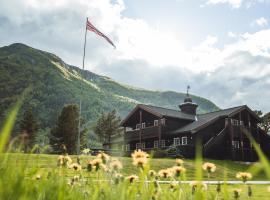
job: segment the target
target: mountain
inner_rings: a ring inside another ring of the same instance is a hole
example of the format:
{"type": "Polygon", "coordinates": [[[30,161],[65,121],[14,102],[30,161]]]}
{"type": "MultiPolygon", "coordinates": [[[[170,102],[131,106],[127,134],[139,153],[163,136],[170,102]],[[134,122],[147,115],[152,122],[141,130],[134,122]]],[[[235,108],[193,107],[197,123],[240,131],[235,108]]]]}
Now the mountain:
{"type": "MultiPolygon", "coordinates": [[[[57,56],[53,54],[32,48],[23,44],[16,43],[11,45],[0,48],[0,122],[2,122],[8,110],[16,101],[25,88],[32,86],[32,92],[27,97],[25,101],[19,117],[24,109],[31,106],[38,117],[42,128],[50,127],[54,124],[59,113],[65,104],[76,103],[78,105],[82,87],[82,116],[89,122],[94,122],[101,113],[116,109],[122,118],[138,103],[150,104],[174,109],[178,109],[177,105],[181,103],[185,97],[185,93],[178,93],[170,91],[153,91],[136,88],[121,84],[107,77],[98,75],[89,71],[83,70],[77,67],[67,64],[57,56]]],[[[208,100],[197,96],[192,96],[193,100],[199,105],[198,111],[201,113],[218,110],[218,108],[215,104],[208,100]]]]}

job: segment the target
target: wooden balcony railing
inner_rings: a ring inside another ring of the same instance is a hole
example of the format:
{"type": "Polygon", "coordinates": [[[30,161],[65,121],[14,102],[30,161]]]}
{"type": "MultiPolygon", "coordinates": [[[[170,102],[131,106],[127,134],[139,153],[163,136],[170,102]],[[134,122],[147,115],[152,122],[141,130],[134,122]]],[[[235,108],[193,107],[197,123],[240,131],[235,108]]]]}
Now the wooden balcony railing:
{"type": "MultiPolygon", "coordinates": [[[[141,134],[142,139],[153,138],[158,137],[159,130],[159,126],[150,126],[152,127],[147,127],[142,129],[141,132],[142,130],[142,136],[141,134]]],[[[140,136],[140,130],[130,130],[132,131],[127,131],[124,136],[126,142],[134,140],[139,140],[140,136]]]]}

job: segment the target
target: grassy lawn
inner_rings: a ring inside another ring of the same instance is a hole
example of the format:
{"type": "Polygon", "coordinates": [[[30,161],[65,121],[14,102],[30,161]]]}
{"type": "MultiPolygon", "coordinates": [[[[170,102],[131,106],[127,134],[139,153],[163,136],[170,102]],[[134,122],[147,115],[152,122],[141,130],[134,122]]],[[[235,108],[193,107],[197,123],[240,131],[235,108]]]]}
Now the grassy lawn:
{"type": "MultiPolygon", "coordinates": [[[[75,175],[78,175],[78,172],[64,168],[59,169],[57,166],[57,155],[35,154],[6,153],[0,155],[0,174],[2,168],[8,167],[9,178],[6,180],[2,177],[0,189],[0,196],[2,187],[5,191],[14,187],[21,188],[21,192],[18,188],[18,197],[23,194],[31,197],[36,198],[34,193],[30,195],[28,191],[36,190],[40,192],[45,190],[47,194],[55,195],[54,192],[59,195],[59,191],[68,191],[68,186],[63,186],[62,178],[64,181],[64,185],[75,175]],[[51,172],[56,175],[54,180],[42,180],[45,182],[38,182],[33,178],[36,174],[40,174],[43,177],[45,177],[51,172]],[[9,182],[13,176],[13,183],[9,182]],[[2,185],[7,182],[6,186],[2,185]],[[5,162],[5,166],[1,164],[5,162]]],[[[117,190],[124,195],[129,194],[128,199],[138,199],[132,192],[133,190],[138,192],[138,188],[143,188],[141,184],[130,186],[127,184],[116,186],[112,186],[111,183],[106,183],[94,182],[94,181],[106,179],[106,176],[100,177],[96,174],[92,172],[87,172],[84,168],[79,174],[87,182],[82,191],[90,191],[99,193],[103,190],[99,187],[106,188],[104,191],[113,196],[102,198],[90,196],[93,199],[117,199],[117,190]]],[[[240,171],[248,171],[249,165],[229,161],[211,160],[205,160],[202,162],[211,162],[216,164],[217,170],[211,175],[210,180],[236,180],[235,174],[240,171]]],[[[206,195],[207,195],[207,199],[223,199],[222,194],[226,194],[228,199],[234,199],[233,194],[234,188],[241,189],[240,199],[247,199],[247,185],[233,185],[221,186],[221,192],[220,196],[217,198],[216,185],[209,185],[206,195]]],[[[177,199],[182,188],[186,196],[180,199],[194,199],[191,194],[191,188],[189,184],[178,185],[175,193],[171,188],[169,184],[160,184],[160,188],[162,189],[165,199],[177,199]]],[[[267,190],[267,185],[253,185],[252,190],[253,195],[250,199],[259,200],[268,200],[270,194],[267,190]]],[[[139,170],[134,166],[133,167],[131,158],[125,157],[121,157],[117,158],[123,163],[122,175],[127,176],[133,174],[139,174],[139,170]]],[[[175,164],[175,159],[167,159],[150,159],[150,163],[151,169],[158,170],[171,167],[175,164]]],[[[184,166],[187,170],[186,175],[188,180],[195,180],[195,164],[194,160],[185,160],[184,166]]],[[[71,198],[66,199],[74,199],[78,194],[78,199],[86,199],[79,196],[81,195],[82,187],[77,190],[73,188],[70,194],[71,198]]],[[[80,156],[81,164],[83,168],[86,166],[87,161],[95,158],[91,156],[80,156]]],[[[264,174],[258,174],[251,180],[267,180],[264,174]]],[[[146,194],[150,192],[142,191],[143,196],[142,199],[149,199],[146,194]]],[[[203,180],[209,180],[206,174],[203,174],[203,180]]],[[[70,156],[75,162],[78,156],[70,156]]],[[[126,199],[127,197],[122,197],[118,199],[126,199]]],[[[17,199],[25,199],[25,197],[17,199]]],[[[55,199],[63,199],[58,197],[55,199]]],[[[8,194],[10,192],[4,191],[8,194]]],[[[151,192],[151,186],[149,186],[151,192]]]]}
{"type": "MultiPolygon", "coordinates": [[[[48,171],[56,167],[58,155],[36,154],[24,154],[10,153],[12,154],[7,154],[10,165],[16,165],[14,166],[22,165],[26,165],[26,169],[31,170],[31,168],[38,168],[42,171],[48,171]]],[[[225,180],[223,179],[232,180],[237,180],[235,176],[237,172],[242,171],[248,171],[250,165],[235,162],[227,160],[204,160],[204,162],[210,162],[215,163],[217,167],[216,172],[212,174],[209,180],[225,180]]],[[[161,169],[172,167],[175,163],[175,159],[164,158],[158,159],[150,159],[150,165],[153,170],[157,171],[161,169]]],[[[128,157],[117,157],[123,164],[123,169],[122,174],[127,175],[136,174],[138,171],[136,167],[132,165],[132,160],[128,157]]],[[[195,169],[195,165],[194,160],[185,160],[184,166],[187,170],[186,174],[188,180],[194,180],[195,169]]],[[[81,166],[86,166],[87,161],[95,158],[91,156],[80,156],[81,166]]],[[[252,180],[267,180],[265,174],[259,173],[258,175],[254,176],[252,180]]],[[[77,156],[71,156],[71,157],[75,163],[77,156]]],[[[204,175],[204,179],[208,178],[206,172],[204,175]]],[[[4,155],[1,155],[0,159],[3,159],[4,155]]],[[[88,176],[88,172],[84,175],[88,176]]]]}

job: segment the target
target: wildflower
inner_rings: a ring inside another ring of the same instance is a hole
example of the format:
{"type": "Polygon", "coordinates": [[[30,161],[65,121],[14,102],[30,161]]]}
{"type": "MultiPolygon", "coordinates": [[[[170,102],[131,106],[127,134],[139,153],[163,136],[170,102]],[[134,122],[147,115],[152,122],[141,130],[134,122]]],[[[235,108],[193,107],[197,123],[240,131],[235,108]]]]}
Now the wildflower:
{"type": "Polygon", "coordinates": [[[117,184],[122,181],[123,181],[124,178],[122,174],[118,173],[117,172],[114,176],[114,180],[115,184],[117,184]]]}
{"type": "Polygon", "coordinates": [[[252,174],[247,172],[239,172],[236,174],[236,178],[239,179],[243,179],[241,180],[245,183],[247,180],[252,178],[252,174]]]}
{"type": "Polygon", "coordinates": [[[153,170],[149,170],[148,175],[151,177],[155,177],[156,176],[156,172],[153,170]]]}
{"type": "Polygon", "coordinates": [[[145,159],[149,158],[149,155],[145,152],[139,149],[140,150],[136,150],[132,153],[131,157],[132,155],[133,160],[135,160],[139,158],[145,158],[145,159]]]}
{"type": "Polygon", "coordinates": [[[171,182],[170,185],[170,189],[174,191],[175,191],[178,184],[176,183],[178,182],[173,181],[175,182],[171,182]]]}
{"type": "Polygon", "coordinates": [[[97,156],[97,158],[101,159],[104,164],[105,164],[109,161],[110,157],[109,155],[103,152],[100,152],[97,156]]]}
{"type": "Polygon", "coordinates": [[[130,183],[134,183],[133,182],[138,180],[139,179],[138,176],[134,175],[129,175],[131,176],[126,177],[126,181],[127,179],[130,183]]]}
{"type": "Polygon", "coordinates": [[[192,194],[194,194],[196,190],[207,190],[207,185],[205,183],[198,181],[194,181],[190,183],[190,185],[192,188],[192,194]]]}
{"type": "Polygon", "coordinates": [[[77,185],[79,185],[79,182],[78,184],[79,180],[80,177],[79,176],[75,176],[73,177],[72,177],[70,181],[69,180],[68,185],[73,186],[76,184],[77,185]]]}
{"type": "Polygon", "coordinates": [[[63,166],[67,167],[68,166],[72,163],[72,160],[69,156],[65,155],[67,156],[60,155],[57,160],[57,165],[59,166],[63,166]]]}
{"type": "Polygon", "coordinates": [[[171,169],[163,169],[158,172],[159,177],[164,178],[168,178],[172,177],[173,174],[171,169]]]}
{"type": "Polygon", "coordinates": [[[147,158],[143,157],[140,157],[133,160],[133,165],[139,167],[139,168],[143,168],[147,163],[147,158]]]}
{"type": "Polygon", "coordinates": [[[182,174],[186,172],[186,169],[184,167],[180,166],[175,166],[171,168],[173,172],[173,174],[177,177],[178,177],[182,174]]]}
{"type": "Polygon", "coordinates": [[[234,197],[234,199],[239,199],[241,191],[241,189],[234,189],[233,191],[234,197]]]}
{"type": "Polygon", "coordinates": [[[79,178],[81,178],[77,175],[73,177],[72,180],[75,181],[79,181],[79,178]]]}
{"type": "Polygon", "coordinates": [[[184,162],[182,159],[176,159],[176,161],[175,162],[177,166],[182,166],[184,162]]]}
{"type": "Polygon", "coordinates": [[[115,171],[118,171],[122,169],[123,168],[122,163],[118,160],[114,159],[116,160],[113,160],[110,164],[110,168],[115,171]]]}
{"type": "Polygon", "coordinates": [[[88,161],[87,168],[88,171],[92,171],[94,169],[97,171],[101,168],[102,160],[98,158],[90,161],[88,161]]]}
{"type": "Polygon", "coordinates": [[[40,180],[41,179],[41,175],[39,174],[38,173],[35,177],[36,180],[40,180]]]}
{"type": "Polygon", "coordinates": [[[74,169],[76,171],[80,171],[82,169],[81,165],[80,165],[77,163],[71,163],[73,164],[69,165],[69,168],[74,169]]]}
{"type": "Polygon", "coordinates": [[[208,171],[206,172],[211,173],[215,172],[216,168],[216,165],[212,163],[207,162],[202,165],[203,170],[208,171]]]}

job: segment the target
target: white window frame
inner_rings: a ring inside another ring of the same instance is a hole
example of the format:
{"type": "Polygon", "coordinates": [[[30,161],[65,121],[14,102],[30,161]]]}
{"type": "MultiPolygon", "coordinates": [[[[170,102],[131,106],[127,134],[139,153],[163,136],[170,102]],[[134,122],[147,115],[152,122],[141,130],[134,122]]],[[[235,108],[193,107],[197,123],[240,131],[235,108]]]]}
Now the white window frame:
{"type": "Polygon", "coordinates": [[[241,148],[240,147],[240,142],[237,140],[233,140],[232,142],[232,146],[237,149],[241,148]]]}
{"type": "Polygon", "coordinates": [[[145,142],[142,142],[141,144],[141,148],[144,149],[145,149],[145,142]]]}
{"type": "Polygon", "coordinates": [[[231,119],[231,122],[233,126],[238,126],[239,125],[239,121],[235,119],[231,119]]]}
{"type": "Polygon", "coordinates": [[[165,123],[165,118],[162,118],[161,121],[161,125],[163,125],[164,127],[165,123]]]}
{"type": "Polygon", "coordinates": [[[158,126],[159,123],[158,120],[154,120],[154,126],[158,126]]]}
{"type": "Polygon", "coordinates": [[[159,142],[160,141],[156,140],[154,142],[154,148],[158,148],[159,144],[159,142]]]}
{"type": "Polygon", "coordinates": [[[145,122],[141,124],[141,128],[145,128],[146,127],[146,123],[145,122]]]}
{"type": "Polygon", "coordinates": [[[178,137],[179,138],[174,138],[173,143],[174,146],[178,146],[182,143],[180,143],[180,138],[178,137]]]}
{"type": "Polygon", "coordinates": [[[130,151],[130,144],[126,144],[126,151],[130,151]]]}
{"type": "Polygon", "coordinates": [[[240,126],[244,126],[244,122],[242,121],[240,121],[240,126]]]}
{"type": "Polygon", "coordinates": [[[136,149],[141,149],[141,144],[140,143],[136,143],[136,149]]]}
{"type": "Polygon", "coordinates": [[[141,124],[136,124],[136,130],[139,130],[141,128],[141,124]]]}
{"type": "Polygon", "coordinates": [[[165,140],[160,140],[160,147],[162,148],[166,147],[165,142],[165,140]]]}
{"type": "Polygon", "coordinates": [[[182,145],[187,145],[188,143],[188,138],[189,137],[185,136],[181,138],[181,141],[182,145]]]}

